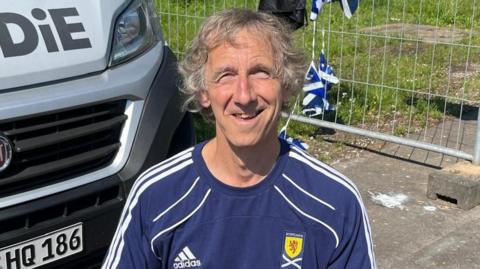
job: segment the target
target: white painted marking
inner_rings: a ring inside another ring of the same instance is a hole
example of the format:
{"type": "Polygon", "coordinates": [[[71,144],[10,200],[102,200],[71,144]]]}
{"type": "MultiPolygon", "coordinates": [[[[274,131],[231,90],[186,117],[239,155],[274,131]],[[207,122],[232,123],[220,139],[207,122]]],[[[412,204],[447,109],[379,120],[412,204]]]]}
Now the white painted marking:
{"type": "Polygon", "coordinates": [[[379,193],[377,194],[372,194],[371,198],[373,202],[382,206],[389,208],[394,208],[405,209],[404,203],[408,200],[408,196],[404,194],[398,193],[400,194],[385,194],[379,193]]]}
{"type": "Polygon", "coordinates": [[[434,206],[425,206],[423,207],[425,211],[433,212],[436,211],[437,208],[434,206]]]}

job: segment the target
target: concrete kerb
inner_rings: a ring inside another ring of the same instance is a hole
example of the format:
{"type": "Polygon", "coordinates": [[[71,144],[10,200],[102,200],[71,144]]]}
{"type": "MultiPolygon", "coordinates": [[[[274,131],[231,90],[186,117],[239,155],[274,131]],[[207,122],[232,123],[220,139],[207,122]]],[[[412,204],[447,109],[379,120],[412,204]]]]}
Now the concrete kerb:
{"type": "Polygon", "coordinates": [[[469,162],[460,162],[447,167],[440,171],[436,171],[429,174],[427,189],[427,197],[431,199],[442,199],[456,204],[460,209],[468,210],[480,204],[480,166],[473,165],[469,162]]]}

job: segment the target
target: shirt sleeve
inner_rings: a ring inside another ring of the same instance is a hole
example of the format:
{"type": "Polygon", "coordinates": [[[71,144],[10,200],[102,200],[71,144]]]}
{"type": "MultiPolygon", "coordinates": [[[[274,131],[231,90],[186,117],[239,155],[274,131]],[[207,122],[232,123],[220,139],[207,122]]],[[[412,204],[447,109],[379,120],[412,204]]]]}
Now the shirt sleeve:
{"type": "Polygon", "coordinates": [[[358,269],[375,269],[376,267],[373,249],[373,243],[371,237],[370,227],[367,214],[363,205],[355,202],[354,205],[346,217],[346,221],[344,225],[340,243],[334,252],[327,268],[330,269],[347,269],[351,268],[358,269]]]}
{"type": "Polygon", "coordinates": [[[125,215],[121,219],[104,262],[102,269],[136,269],[161,268],[161,261],[151,249],[149,240],[146,235],[146,230],[142,216],[141,201],[137,205],[128,202],[130,199],[129,197],[125,206],[125,215]]]}

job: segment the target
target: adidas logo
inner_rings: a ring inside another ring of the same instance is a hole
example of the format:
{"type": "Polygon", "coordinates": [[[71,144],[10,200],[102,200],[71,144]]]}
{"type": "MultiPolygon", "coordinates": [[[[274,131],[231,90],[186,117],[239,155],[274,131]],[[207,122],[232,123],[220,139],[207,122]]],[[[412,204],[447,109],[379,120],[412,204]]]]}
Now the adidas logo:
{"type": "Polygon", "coordinates": [[[173,268],[185,268],[200,267],[201,265],[201,261],[197,259],[193,253],[191,251],[188,246],[187,246],[182,249],[182,250],[177,256],[174,260],[173,268]]]}

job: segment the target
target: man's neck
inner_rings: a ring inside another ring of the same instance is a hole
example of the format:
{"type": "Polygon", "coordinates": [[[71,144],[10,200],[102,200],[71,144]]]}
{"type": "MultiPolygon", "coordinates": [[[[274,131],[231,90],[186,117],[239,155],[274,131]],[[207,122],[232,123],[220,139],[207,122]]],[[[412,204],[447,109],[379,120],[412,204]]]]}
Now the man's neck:
{"type": "Polygon", "coordinates": [[[276,139],[271,139],[260,145],[248,147],[237,147],[233,146],[223,139],[215,138],[208,143],[202,151],[202,155],[211,173],[219,180],[228,185],[236,187],[246,187],[254,185],[258,183],[266,177],[272,169],[276,161],[280,151],[280,142],[276,139]]]}

